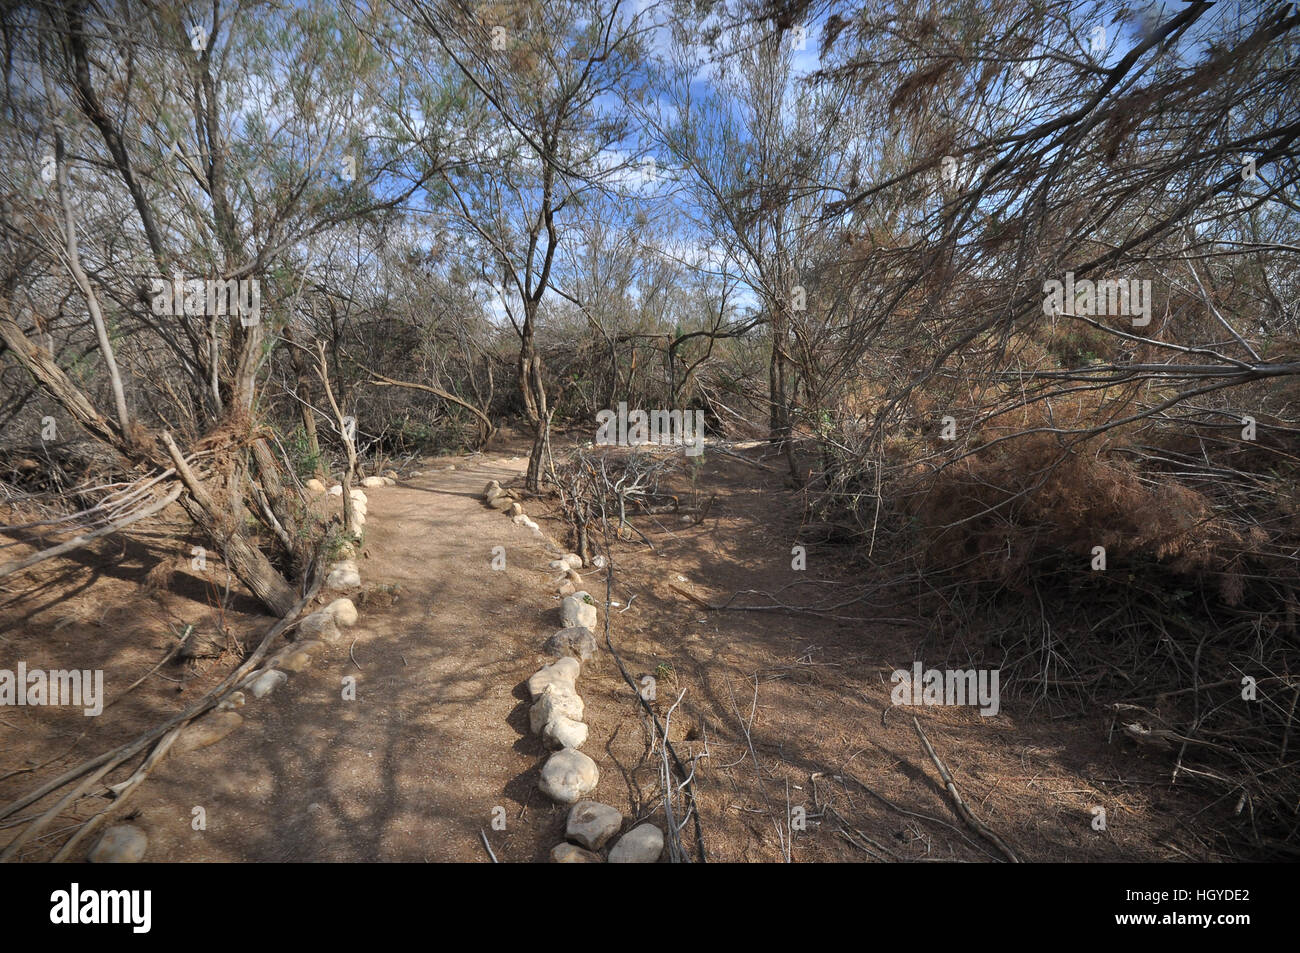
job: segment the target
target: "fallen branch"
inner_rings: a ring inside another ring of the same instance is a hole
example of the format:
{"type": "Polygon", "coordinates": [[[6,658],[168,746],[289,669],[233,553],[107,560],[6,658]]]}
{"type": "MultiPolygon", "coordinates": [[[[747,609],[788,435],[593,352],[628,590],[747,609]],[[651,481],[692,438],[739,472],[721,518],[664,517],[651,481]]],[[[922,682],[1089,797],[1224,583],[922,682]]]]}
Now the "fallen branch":
{"type": "MultiPolygon", "coordinates": [[[[612,600],[612,583],[614,568],[611,561],[606,577],[606,591],[604,623],[606,645],[624,680],[631,688],[639,704],[647,713],[661,737],[664,749],[671,758],[675,768],[684,779],[682,784],[693,805],[696,799],[693,781],[693,771],[687,771],[668,738],[667,729],[660,721],[650,704],[643,696],[640,688],[627,670],[612,642],[609,607],[612,600]]],[[[700,863],[706,863],[706,856],[698,810],[692,808],[689,812],[694,827],[697,856],[700,863]]],[[[608,542],[608,522],[602,511],[606,536],[608,542]]],[[[670,837],[678,837],[677,831],[670,829],[665,834],[670,837]]]]}
{"type": "MultiPolygon", "coordinates": [[[[318,574],[316,581],[292,609],[269,630],[253,653],[218,685],[186,711],[147,731],[133,740],[78,765],[46,784],[0,809],[0,821],[80,778],[84,780],[41,815],[32,820],[0,853],[0,863],[12,860],[20,849],[48,826],[50,822],[80,798],[109,772],[142,751],[158,742],[141,766],[145,774],[134,773],[123,792],[103,814],[116,809],[135,789],[170,746],[175,732],[216,706],[227,692],[233,689],[263,658],[276,638],[294,624],[295,617],[313,599],[324,577],[318,574]]],[[[86,823],[98,823],[93,817],[86,823]]]]}
{"type": "Polygon", "coordinates": [[[478,418],[485,430],[484,443],[495,433],[496,428],[489,417],[480,409],[449,392],[431,385],[401,381],[387,377],[361,365],[366,370],[374,376],[369,383],[374,386],[384,387],[388,386],[425,391],[468,410],[478,418]]]}
{"type": "Polygon", "coordinates": [[[22,570],[45,560],[79,548],[96,539],[117,532],[126,527],[158,512],[177,500],[186,487],[178,484],[169,494],[153,504],[127,517],[91,532],[82,534],[68,541],[38,552],[27,557],[0,566],[0,578],[22,570]]]}
{"type": "Polygon", "coordinates": [[[693,594],[681,587],[673,583],[669,583],[669,588],[705,609],[719,611],[722,607],[715,606],[703,599],[693,594]]]}
{"type": "Polygon", "coordinates": [[[958,815],[977,833],[996,847],[1013,863],[1021,863],[1018,857],[1012,850],[998,835],[973,816],[962,798],[949,771],[937,754],[914,715],[913,720],[914,726],[926,751],[937,768],[949,794],[953,801],[958,815]]]}
{"type": "Polygon", "coordinates": [[[480,830],[480,836],[489,856],[494,864],[499,862],[489,843],[485,833],[481,828],[480,830]]]}

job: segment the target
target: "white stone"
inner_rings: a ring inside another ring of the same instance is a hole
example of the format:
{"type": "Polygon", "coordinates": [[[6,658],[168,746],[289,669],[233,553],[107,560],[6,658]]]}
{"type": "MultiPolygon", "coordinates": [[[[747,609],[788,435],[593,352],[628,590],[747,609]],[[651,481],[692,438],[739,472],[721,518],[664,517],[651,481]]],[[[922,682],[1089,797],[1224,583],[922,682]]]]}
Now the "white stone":
{"type": "Polygon", "coordinates": [[[287,681],[287,675],[283,672],[273,669],[269,669],[264,671],[251,682],[248,687],[255,698],[260,699],[271,693],[277,686],[287,681]]]}
{"type": "Polygon", "coordinates": [[[576,681],[581,669],[579,661],[573,658],[563,658],[541,668],[529,678],[527,683],[531,698],[534,702],[539,700],[548,687],[555,686],[556,688],[576,691],[576,681]]]}
{"type": "Polygon", "coordinates": [[[89,854],[87,860],[92,863],[138,863],[143,859],[148,843],[146,834],[137,827],[125,824],[111,826],[105,831],[89,854]]]}
{"type": "Polygon", "coordinates": [[[359,572],[354,560],[348,559],[335,564],[331,569],[326,581],[326,586],[331,589],[341,590],[360,587],[361,583],[359,572]]]}
{"type": "Polygon", "coordinates": [[[299,622],[295,631],[295,638],[312,639],[320,639],[327,642],[335,642],[340,636],[335,615],[328,610],[322,609],[303,617],[299,622]]]}
{"type": "Polygon", "coordinates": [[[341,484],[334,484],[328,491],[329,495],[342,497],[343,489],[341,484]]]}
{"type": "Polygon", "coordinates": [[[623,821],[621,812],[610,806],[595,801],[585,800],[574,804],[569,813],[566,826],[566,837],[591,850],[600,850],[619,830],[623,821]]]}
{"type": "Polygon", "coordinates": [[[368,499],[366,495],[361,489],[353,488],[350,493],[350,498],[355,502],[357,502],[364,506],[368,504],[368,499]]]}
{"type": "Polygon", "coordinates": [[[246,702],[245,694],[241,691],[234,691],[221,702],[217,706],[218,710],[232,710],[244,706],[246,702]]]}
{"type": "Polygon", "coordinates": [[[570,656],[586,661],[599,650],[592,630],[582,627],[568,627],[560,630],[552,635],[543,645],[543,652],[559,657],[570,656]]]}
{"type": "MultiPolygon", "coordinates": [[[[242,718],[237,712],[227,709],[200,718],[187,725],[172,745],[170,752],[174,757],[215,744],[242,725],[242,718]]],[[[243,692],[236,692],[231,697],[231,701],[237,694],[242,700],[243,692]]]]}
{"type": "Polygon", "coordinates": [[[582,569],[582,556],[570,553],[561,557],[560,562],[565,563],[565,568],[576,569],[582,569]]]}
{"type": "Polygon", "coordinates": [[[543,767],[539,781],[539,787],[543,793],[559,803],[572,804],[596,788],[599,780],[599,771],[597,765],[590,757],[572,748],[564,748],[552,755],[543,767]]]}
{"type": "Polygon", "coordinates": [[[581,748],[588,737],[588,726],[582,722],[563,715],[555,715],[545,725],[542,732],[543,741],[551,748],[581,748]]]}
{"type": "Polygon", "coordinates": [[[601,857],[596,854],[575,845],[567,843],[561,843],[553,848],[550,855],[552,863],[603,863],[601,857]]]}
{"type": "Polygon", "coordinates": [[[365,477],[361,482],[361,485],[366,488],[374,488],[388,485],[383,477],[377,476],[365,477]]]}
{"type": "Polygon", "coordinates": [[[328,575],[326,584],[328,588],[336,590],[345,590],[359,587],[361,583],[360,574],[353,570],[335,570],[328,575]]]}
{"type": "Polygon", "coordinates": [[[562,716],[581,723],[584,713],[584,705],[581,698],[568,686],[548,685],[539,698],[529,709],[530,729],[534,734],[541,734],[544,728],[554,719],[562,716]]]}
{"type": "Polygon", "coordinates": [[[310,651],[300,648],[288,653],[276,663],[284,671],[296,673],[304,670],[311,665],[313,657],[310,651]]]}
{"type": "Polygon", "coordinates": [[[595,606],[585,601],[590,595],[581,590],[565,597],[561,605],[561,622],[564,627],[585,627],[594,631],[597,627],[597,611],[595,606]]]}
{"type": "Polygon", "coordinates": [[[326,606],[324,610],[332,615],[337,625],[341,627],[352,627],[358,619],[358,612],[352,601],[346,598],[340,598],[334,600],[326,606]]]}
{"type": "Polygon", "coordinates": [[[654,825],[646,823],[635,827],[622,837],[610,850],[608,859],[610,863],[654,863],[660,858],[664,844],[664,834],[654,825]]]}

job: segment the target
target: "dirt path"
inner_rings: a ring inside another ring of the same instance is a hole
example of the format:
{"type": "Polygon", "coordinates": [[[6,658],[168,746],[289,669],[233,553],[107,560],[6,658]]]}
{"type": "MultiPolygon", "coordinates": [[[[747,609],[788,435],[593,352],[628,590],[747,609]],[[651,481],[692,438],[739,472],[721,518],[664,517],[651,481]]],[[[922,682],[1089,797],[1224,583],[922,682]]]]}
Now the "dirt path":
{"type": "MultiPolygon", "coordinates": [[[[1168,757],[1109,738],[1097,712],[1048,715],[1009,695],[996,719],[961,706],[891,711],[889,672],[916,659],[942,667],[970,659],[964,633],[936,630],[914,606],[855,604],[870,567],[847,565],[841,548],[808,544],[808,572],[792,571],[791,546],[802,538],[797,503],[774,474],[725,456],[709,455],[700,471],[683,470],[676,493],[713,499],[706,521],[638,517],[654,544],[615,542],[612,637],[633,678],[656,677],[660,718],[682,694],[670,734],[680,755],[692,765],[709,861],[988,860],[995,854],[960,824],[910,723],[915,713],[982,819],[1029,860],[1170,860],[1214,857],[1213,845],[1181,820],[1208,804],[1188,788],[1167,789],[1168,757]],[[796,602],[846,604],[835,612],[710,612],[700,606],[759,590],[796,602]],[[1094,806],[1105,806],[1112,823],[1103,833],[1092,826],[1094,806]],[[808,821],[792,832],[796,812],[808,821]]],[[[481,830],[502,862],[543,861],[563,838],[567,809],[550,802],[536,786],[547,751],[528,731],[526,679],[546,660],[539,647],[560,625],[546,540],[478,502],[485,482],[518,478],[526,462],[508,451],[432,462],[397,486],[370,490],[356,625],[271,695],[241,708],[244,724],[216,745],[164,761],[132,800],[126,814],[149,835],[149,861],[488,861],[481,830]],[[490,568],[495,546],[505,547],[506,569],[490,568]],[[346,677],[356,678],[356,700],[342,697],[346,677]]],[[[167,617],[138,590],[151,573],[190,545],[162,531],[93,558],[94,576],[72,561],[0,606],[27,626],[4,633],[0,647],[18,659],[111,668],[114,686],[130,684],[167,652],[166,621],[194,620],[205,593],[192,576],[177,574],[167,596],[194,589],[167,617]]],[[[600,654],[584,664],[578,685],[591,735],[582,748],[602,772],[593,797],[622,811],[626,824],[664,821],[654,737],[600,639],[600,654]]],[[[77,714],[50,709],[9,711],[0,732],[12,766],[48,762],[50,750],[66,753],[37,771],[43,778],[137,733],[178,709],[231,667],[226,655],[189,683],[161,672],[123,696],[121,708],[89,725],[77,714]]],[[[244,646],[271,622],[247,606],[236,613],[244,646]]],[[[565,531],[538,500],[527,511],[559,540],[565,531]]],[[[26,792],[36,778],[21,774],[0,785],[7,797],[26,792]]],[[[583,586],[603,603],[604,573],[586,570],[583,586]]]]}
{"type": "Polygon", "coordinates": [[[545,749],[527,734],[527,712],[519,685],[538,665],[537,647],[559,623],[543,570],[551,556],[538,536],[481,505],[477,498],[487,480],[513,478],[519,471],[501,458],[479,458],[393,486],[369,490],[369,517],[360,565],[364,592],[357,598],[360,621],[311,666],[263,700],[248,699],[242,728],[219,743],[162,766],[135,805],[150,837],[150,860],[307,861],[432,861],[487,859],[478,831],[487,830],[500,860],[541,859],[553,844],[557,811],[536,790],[536,775],[545,749]],[[508,567],[494,572],[489,565],[492,546],[505,546],[508,567]],[[207,830],[190,830],[194,805],[206,809],[207,830]],[[342,678],[356,677],[356,701],[342,700],[342,678]],[[492,830],[493,807],[506,807],[506,831],[492,830]],[[518,814],[529,804],[548,819],[545,825],[518,814]]]}

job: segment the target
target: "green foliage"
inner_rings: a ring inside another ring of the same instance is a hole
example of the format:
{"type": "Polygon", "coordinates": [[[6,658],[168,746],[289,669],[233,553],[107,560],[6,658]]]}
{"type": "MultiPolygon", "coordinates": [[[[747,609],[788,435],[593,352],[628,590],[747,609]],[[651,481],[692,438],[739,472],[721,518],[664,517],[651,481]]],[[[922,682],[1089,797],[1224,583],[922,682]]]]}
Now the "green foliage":
{"type": "Polygon", "coordinates": [[[439,452],[441,442],[439,429],[424,421],[404,417],[392,423],[386,433],[385,448],[393,453],[414,452],[431,454],[439,452]]]}
{"type": "Polygon", "coordinates": [[[299,425],[284,442],[287,453],[296,473],[300,479],[306,479],[314,476],[322,467],[322,455],[318,452],[313,452],[304,429],[299,425]]]}

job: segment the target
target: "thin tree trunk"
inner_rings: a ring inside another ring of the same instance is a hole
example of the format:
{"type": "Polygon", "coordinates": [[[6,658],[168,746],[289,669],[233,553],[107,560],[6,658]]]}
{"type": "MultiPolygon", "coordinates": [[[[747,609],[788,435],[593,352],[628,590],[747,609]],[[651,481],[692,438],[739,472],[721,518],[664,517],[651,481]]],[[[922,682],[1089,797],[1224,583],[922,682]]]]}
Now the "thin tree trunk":
{"type": "Polygon", "coordinates": [[[526,300],[519,364],[520,387],[527,415],[534,428],[534,443],[530,454],[525,483],[526,488],[535,493],[540,489],[540,478],[547,441],[547,405],[541,356],[537,353],[534,341],[536,302],[526,300]]]}
{"type": "Polygon", "coordinates": [[[297,523],[290,508],[286,505],[289,491],[280,479],[280,465],[265,440],[259,439],[252,444],[254,460],[259,478],[270,509],[286,535],[280,537],[285,544],[288,553],[292,556],[297,556],[297,523]]]}
{"type": "Polygon", "coordinates": [[[344,519],[344,531],[352,535],[354,516],[351,495],[351,482],[357,468],[357,459],[354,436],[348,432],[344,416],[335,398],[330,382],[325,350],[323,342],[318,342],[318,373],[322,382],[327,400],[334,412],[336,421],[346,449],[348,464],[342,479],[342,499],[344,519]]]}
{"type": "Polygon", "coordinates": [[[307,440],[309,453],[316,462],[316,467],[313,476],[320,477],[324,475],[324,469],[321,464],[321,454],[313,409],[310,403],[307,385],[308,373],[290,327],[286,326],[284,332],[285,337],[290,345],[288,349],[295,376],[294,390],[305,435],[307,440]]]}
{"type": "MultiPolygon", "coordinates": [[[[62,132],[56,126],[56,178],[59,197],[64,217],[65,240],[69,267],[73,277],[86,300],[101,355],[104,361],[111,385],[118,422],[123,434],[131,432],[123,384],[98,298],[88,277],[81,265],[74,217],[68,193],[69,189],[65,160],[62,132]]],[[[50,95],[49,81],[47,76],[47,95],[50,95]]]]}

